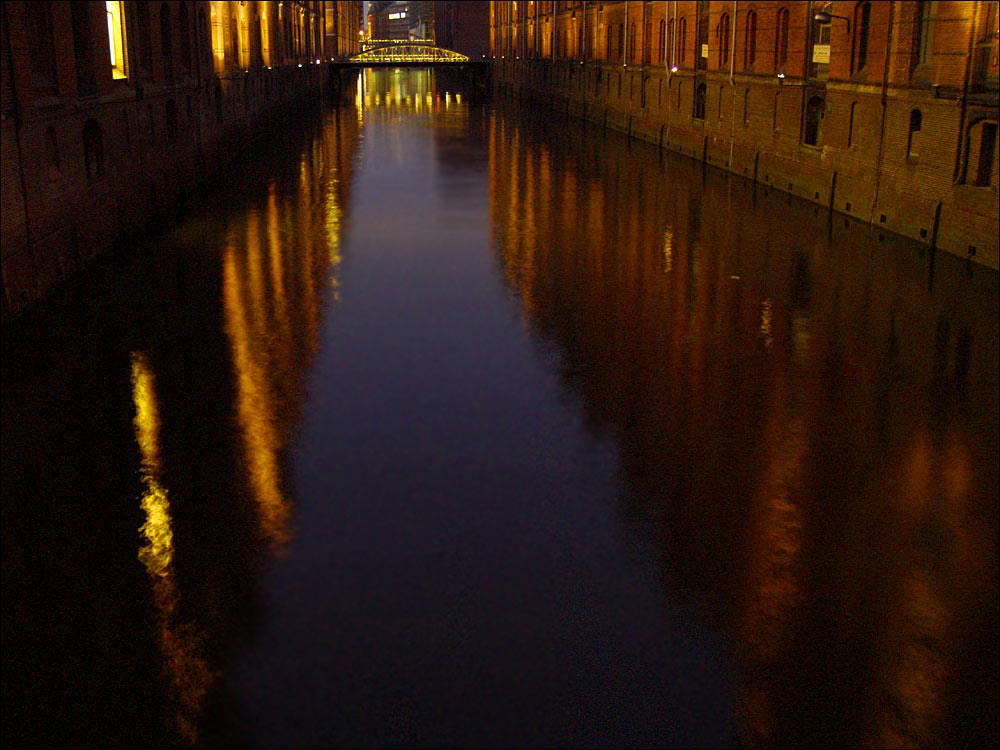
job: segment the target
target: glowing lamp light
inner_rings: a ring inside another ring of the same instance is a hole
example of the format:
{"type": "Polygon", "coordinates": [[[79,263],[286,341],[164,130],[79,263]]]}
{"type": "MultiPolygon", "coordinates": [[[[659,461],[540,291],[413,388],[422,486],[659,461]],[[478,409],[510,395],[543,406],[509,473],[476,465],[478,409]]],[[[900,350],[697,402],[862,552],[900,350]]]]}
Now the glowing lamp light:
{"type": "Polygon", "coordinates": [[[673,65],[671,68],[671,72],[673,72],[675,73],[679,71],[679,67],[677,65],[673,65]]]}
{"type": "Polygon", "coordinates": [[[777,79],[782,80],[786,78],[786,75],[783,69],[777,72],[777,79]]]}

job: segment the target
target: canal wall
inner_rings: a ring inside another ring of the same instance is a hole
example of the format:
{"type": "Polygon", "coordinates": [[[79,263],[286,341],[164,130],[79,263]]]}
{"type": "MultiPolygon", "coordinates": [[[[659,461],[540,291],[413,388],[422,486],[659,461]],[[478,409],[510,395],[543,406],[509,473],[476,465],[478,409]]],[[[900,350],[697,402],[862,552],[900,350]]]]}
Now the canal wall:
{"type": "Polygon", "coordinates": [[[644,140],[712,166],[822,205],[829,209],[997,270],[998,266],[998,171],[995,164],[990,185],[961,184],[952,180],[952,168],[941,169],[934,159],[955,149],[952,134],[960,131],[961,106],[957,100],[923,101],[925,132],[935,127],[949,143],[921,142],[921,158],[908,153],[912,148],[908,125],[914,103],[899,92],[887,98],[883,117],[879,91],[827,92],[826,138],[835,143],[852,137],[854,145],[845,149],[801,143],[800,123],[805,92],[802,83],[730,81],[724,72],[695,75],[674,74],[662,68],[564,60],[493,59],[492,68],[494,88],[644,140]],[[696,84],[705,102],[698,118],[690,105],[696,84]]]}

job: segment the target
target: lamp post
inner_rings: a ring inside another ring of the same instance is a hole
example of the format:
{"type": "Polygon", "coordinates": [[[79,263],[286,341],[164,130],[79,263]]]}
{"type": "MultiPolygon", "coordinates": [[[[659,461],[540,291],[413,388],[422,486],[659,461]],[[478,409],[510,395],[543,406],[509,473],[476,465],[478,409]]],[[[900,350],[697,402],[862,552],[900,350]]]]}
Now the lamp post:
{"type": "Polygon", "coordinates": [[[851,33],[850,19],[844,16],[837,15],[822,11],[817,11],[814,15],[814,20],[822,24],[827,24],[831,23],[833,18],[836,18],[845,21],[847,26],[847,34],[851,33]]]}

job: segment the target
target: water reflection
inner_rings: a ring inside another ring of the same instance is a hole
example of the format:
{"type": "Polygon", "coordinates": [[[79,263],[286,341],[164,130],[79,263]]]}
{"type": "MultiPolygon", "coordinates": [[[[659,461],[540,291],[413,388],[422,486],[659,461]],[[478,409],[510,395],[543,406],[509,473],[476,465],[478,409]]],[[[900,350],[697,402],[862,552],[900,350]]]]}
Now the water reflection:
{"type": "Polygon", "coordinates": [[[140,530],[147,541],[137,553],[150,578],[156,607],[160,646],[163,653],[164,667],[172,688],[172,696],[177,705],[177,730],[191,745],[198,741],[198,726],[204,697],[212,679],[211,671],[202,655],[204,637],[197,622],[180,622],[178,618],[179,596],[173,568],[174,544],[170,504],[167,491],[163,484],[163,469],[160,453],[160,420],[153,376],[148,357],[143,351],[132,354],[132,382],[135,411],[134,422],[137,442],[142,456],[142,480],[147,488],[140,502],[146,518],[140,530]]]}
{"type": "Polygon", "coordinates": [[[339,277],[342,226],[359,126],[352,111],[306,115],[302,125],[271,137],[275,149],[230,182],[227,190],[168,232],[99,267],[28,317],[17,331],[4,333],[3,420],[4,739],[18,745],[107,745],[246,744],[245,723],[219,684],[234,650],[254,625],[264,549],[280,549],[293,535],[294,504],[288,490],[287,451],[299,420],[304,380],[339,277]]]}
{"type": "Polygon", "coordinates": [[[502,106],[492,111],[444,72],[366,74],[353,104],[289,129],[219,197],[165,234],[96,270],[3,340],[4,737],[38,745],[311,744],[482,744],[675,745],[724,743],[732,723],[745,745],[986,745],[996,740],[997,604],[997,277],[766,191],[585,126],[502,106]]]}
{"type": "Polygon", "coordinates": [[[854,225],[829,224],[823,212],[669,156],[659,164],[655,150],[570,124],[555,137],[547,122],[524,112],[499,111],[489,129],[491,214],[502,273],[533,331],[559,348],[563,379],[598,432],[616,435],[629,492],[627,513],[643,520],[659,544],[667,593],[728,630],[739,666],[737,710],[742,744],[848,744],[904,746],[980,743],[996,733],[978,734],[996,715],[996,647],[985,648],[978,663],[965,649],[996,640],[997,386],[997,276],[854,225]]]}

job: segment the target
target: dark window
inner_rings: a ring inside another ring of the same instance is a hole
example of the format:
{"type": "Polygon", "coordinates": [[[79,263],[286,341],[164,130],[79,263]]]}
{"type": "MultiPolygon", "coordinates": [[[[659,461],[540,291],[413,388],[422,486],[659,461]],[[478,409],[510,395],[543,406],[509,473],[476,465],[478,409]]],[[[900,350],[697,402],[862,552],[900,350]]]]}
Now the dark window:
{"type": "Polygon", "coordinates": [[[632,22],[629,29],[629,39],[628,62],[636,62],[636,24],[632,22]]]}
{"type": "Polygon", "coordinates": [[[668,24],[668,59],[671,65],[672,66],[676,64],[678,57],[676,47],[676,31],[674,19],[671,19],[668,24]]]}
{"type": "Polygon", "coordinates": [[[866,66],[870,28],[870,22],[871,2],[862,2],[855,7],[852,46],[852,73],[860,71],[866,66]]]}
{"type": "Polygon", "coordinates": [[[191,68],[191,31],[189,27],[189,16],[186,3],[182,2],[179,6],[178,13],[180,64],[184,72],[188,72],[191,68]]]}
{"type": "Polygon", "coordinates": [[[755,62],[756,54],[757,13],[751,9],[746,16],[744,56],[744,68],[747,70],[752,70],[755,62]]]}
{"type": "Polygon", "coordinates": [[[699,83],[695,91],[694,108],[694,118],[704,120],[705,116],[705,104],[707,92],[707,88],[705,83],[699,83]]]}
{"type": "Polygon", "coordinates": [[[32,78],[32,85],[37,89],[54,89],[56,82],[53,23],[51,13],[51,2],[38,2],[25,3],[27,19],[32,78]]]}
{"type": "Polygon", "coordinates": [[[618,29],[617,52],[617,58],[619,61],[623,60],[624,56],[625,37],[624,36],[624,24],[619,24],[618,29]]]}
{"type": "Polygon", "coordinates": [[[104,160],[102,135],[100,126],[93,120],[88,120],[83,129],[83,141],[86,175],[88,182],[92,182],[104,175],[104,160]]]}
{"type": "Polygon", "coordinates": [[[93,49],[90,13],[91,2],[75,2],[70,4],[77,85],[78,95],[84,96],[96,93],[96,81],[93,62],[93,49]]]}
{"type": "Polygon", "coordinates": [[[199,19],[199,33],[198,42],[201,46],[204,62],[210,65],[212,58],[212,50],[211,37],[209,30],[206,13],[204,9],[200,9],[198,17],[199,19]]]}
{"type": "Polygon", "coordinates": [[[914,135],[920,132],[922,127],[922,112],[918,109],[913,109],[910,116],[907,149],[907,158],[916,158],[918,155],[918,146],[917,142],[918,138],[914,135]]]}
{"type": "Polygon", "coordinates": [[[167,140],[172,143],[176,142],[178,134],[178,116],[176,103],[172,99],[167,101],[165,108],[165,116],[167,140]]]}
{"type": "Polygon", "coordinates": [[[139,74],[144,77],[150,77],[152,73],[152,55],[151,26],[148,2],[140,1],[135,3],[138,32],[138,40],[139,74]]]}
{"type": "Polygon", "coordinates": [[[789,12],[787,8],[782,8],[778,10],[776,27],[775,48],[775,69],[778,70],[787,63],[788,57],[789,17],[789,12]]]}
{"type": "Polygon", "coordinates": [[[804,140],[805,144],[814,146],[819,144],[820,128],[824,114],[825,101],[822,97],[814,96],[809,99],[806,107],[804,129],[804,140]]]}
{"type": "Polygon", "coordinates": [[[729,64],[730,52],[730,22],[728,14],[724,13],[721,17],[717,30],[717,35],[720,46],[721,65],[725,66],[729,64]]]}
{"type": "Polygon", "coordinates": [[[612,60],[612,27],[609,25],[606,29],[606,39],[605,60],[612,60]]]}
{"type": "Polygon", "coordinates": [[[679,59],[681,63],[686,62],[686,18],[683,17],[678,20],[678,31],[679,59]]]}
{"type": "Polygon", "coordinates": [[[855,122],[855,117],[857,102],[853,102],[850,107],[849,124],[847,140],[847,144],[849,147],[853,145],[853,137],[855,122]]]}
{"type": "Polygon", "coordinates": [[[696,10],[696,28],[695,55],[696,69],[702,70],[707,68],[707,55],[704,54],[709,40],[709,9],[710,3],[706,0],[698,0],[696,10]]]}
{"type": "Polygon", "coordinates": [[[658,62],[663,63],[665,59],[666,39],[666,22],[662,19],[659,23],[659,39],[657,59],[658,62]]]}
{"type": "Polygon", "coordinates": [[[992,170],[998,132],[998,125],[994,122],[984,122],[981,127],[980,148],[976,181],[976,186],[990,186],[992,181],[992,170]]]}
{"type": "Polygon", "coordinates": [[[162,3],[160,10],[160,37],[164,79],[168,82],[172,82],[174,77],[173,50],[173,33],[170,9],[167,3],[162,3]]]}

